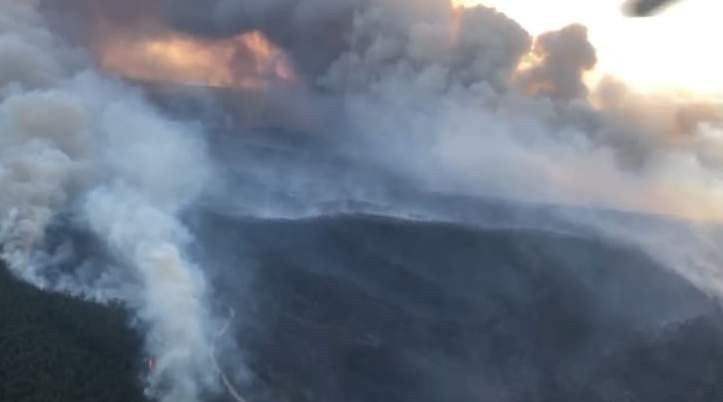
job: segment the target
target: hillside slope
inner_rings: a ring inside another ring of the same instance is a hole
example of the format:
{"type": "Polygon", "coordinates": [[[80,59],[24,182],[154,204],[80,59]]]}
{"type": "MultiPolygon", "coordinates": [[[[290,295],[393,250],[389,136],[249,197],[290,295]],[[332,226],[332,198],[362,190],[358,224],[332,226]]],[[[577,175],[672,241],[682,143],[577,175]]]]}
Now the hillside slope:
{"type": "Polygon", "coordinates": [[[139,376],[142,360],[140,338],[128,328],[128,317],[122,309],[114,307],[105,307],[59,295],[42,292],[13,278],[4,266],[0,265],[0,402],[138,402],[145,401],[139,376]]]}
{"type": "Polygon", "coordinates": [[[279,402],[368,402],[379,401],[402,402],[483,401],[506,402],[622,402],[723,401],[723,316],[709,297],[635,250],[601,240],[532,230],[484,229],[455,224],[407,221],[368,216],[335,216],[301,220],[248,220],[212,215],[200,219],[201,247],[219,268],[215,280],[225,302],[239,313],[238,340],[244,345],[254,372],[266,389],[257,400],[279,402]]]}

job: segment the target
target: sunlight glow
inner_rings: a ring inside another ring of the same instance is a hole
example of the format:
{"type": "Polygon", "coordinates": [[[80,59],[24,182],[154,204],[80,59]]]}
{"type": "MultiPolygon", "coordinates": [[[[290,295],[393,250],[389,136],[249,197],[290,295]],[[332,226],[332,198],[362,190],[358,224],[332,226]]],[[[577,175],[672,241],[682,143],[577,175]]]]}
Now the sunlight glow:
{"type": "Polygon", "coordinates": [[[468,6],[483,5],[496,8],[518,22],[534,36],[546,31],[559,29],[571,23],[582,23],[588,27],[590,40],[597,49],[599,62],[595,75],[599,77],[608,74],[622,80],[635,89],[645,91],[683,92],[716,97],[723,95],[723,53],[717,47],[723,35],[723,1],[686,0],[673,5],[656,16],[647,18],[629,18],[621,12],[623,0],[599,0],[591,1],[569,0],[454,0],[457,6],[468,6]]]}
{"type": "Polygon", "coordinates": [[[226,39],[204,40],[186,35],[168,33],[159,37],[133,41],[124,40],[123,36],[113,37],[105,41],[98,51],[101,66],[107,71],[111,71],[130,78],[154,81],[166,81],[215,87],[250,89],[258,89],[270,82],[292,81],[296,78],[293,68],[279,49],[265,38],[260,32],[250,32],[226,39]]]}

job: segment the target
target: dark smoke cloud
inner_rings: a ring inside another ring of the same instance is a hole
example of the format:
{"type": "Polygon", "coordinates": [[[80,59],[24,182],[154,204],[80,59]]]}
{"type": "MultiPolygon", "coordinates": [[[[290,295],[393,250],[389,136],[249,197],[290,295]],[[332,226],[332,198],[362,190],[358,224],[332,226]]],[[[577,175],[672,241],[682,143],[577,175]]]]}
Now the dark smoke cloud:
{"type": "MultiPolygon", "coordinates": [[[[456,10],[448,0],[315,0],[233,1],[162,0],[122,3],[108,0],[63,0],[53,2],[54,8],[92,21],[95,14],[122,25],[136,35],[153,35],[153,29],[177,30],[202,37],[224,37],[259,29],[289,54],[314,97],[320,92],[343,101],[343,127],[324,127],[325,131],[355,133],[357,138],[384,138],[375,145],[387,151],[397,148],[403,156],[382,154],[396,165],[439,166],[418,156],[428,152],[452,165],[453,179],[468,176],[479,179],[486,192],[532,194],[555,200],[573,198],[577,203],[598,197],[628,199],[637,187],[671,187],[674,176],[667,164],[680,164],[702,184],[723,154],[710,146],[720,121],[710,105],[668,98],[637,96],[623,86],[606,83],[589,95],[582,75],[596,65],[596,55],[583,26],[575,25],[542,35],[534,41],[521,25],[493,9],[482,6],[456,10]],[[585,174],[618,184],[621,190],[601,193],[600,187],[589,189],[585,174]],[[563,182],[564,191],[549,183],[537,190],[548,179],[537,174],[550,175],[563,182]],[[411,144],[427,149],[416,154],[404,152],[411,144]],[[533,62],[520,71],[520,64],[532,51],[533,62]],[[571,166],[584,165],[587,169],[563,168],[561,161],[571,166]],[[682,154],[696,162],[684,164],[682,154]],[[589,156],[585,162],[578,160],[582,154],[589,156]]],[[[415,173],[433,182],[442,169],[415,173]]],[[[640,208],[646,202],[641,194],[635,202],[622,202],[640,208]]]]}
{"type": "Polygon", "coordinates": [[[406,64],[417,71],[434,64],[445,63],[441,67],[450,69],[450,75],[468,83],[480,81],[482,77],[500,83],[514,70],[521,55],[527,52],[530,39],[526,32],[515,22],[490,9],[479,7],[455,13],[449,0],[426,0],[412,2],[397,0],[386,1],[376,0],[276,0],[265,2],[234,0],[219,0],[204,4],[191,0],[165,0],[164,7],[166,20],[175,28],[201,35],[226,36],[258,29],[288,52],[297,67],[313,85],[317,79],[323,79],[330,85],[327,73],[334,74],[332,86],[339,84],[340,75],[347,75],[338,70],[362,67],[353,63],[364,62],[363,71],[355,71],[353,81],[369,81],[368,75],[378,75],[380,69],[406,64]],[[457,42],[450,51],[449,36],[455,28],[450,23],[460,24],[457,42]]]}
{"type": "MultiPolygon", "coordinates": [[[[260,31],[287,52],[297,69],[310,85],[338,92],[363,89],[394,74],[403,75],[441,87],[468,86],[483,82],[498,91],[505,91],[522,57],[530,51],[532,39],[519,24],[492,9],[481,6],[462,10],[453,8],[449,0],[428,0],[411,2],[399,0],[274,0],[270,1],[216,0],[200,2],[193,0],[160,0],[120,2],[108,0],[64,0],[47,2],[47,7],[66,17],[77,36],[87,36],[82,42],[89,42],[106,34],[114,35],[108,24],[125,28],[124,35],[152,35],[160,29],[169,29],[203,37],[227,37],[250,31],[260,31]],[[84,23],[91,26],[78,30],[84,23]]],[[[581,74],[595,65],[595,52],[588,41],[585,27],[575,25],[557,32],[541,35],[532,49],[541,62],[521,77],[522,86],[536,89],[532,93],[564,99],[583,97],[587,93],[581,74]]]]}
{"type": "MultiPolygon", "coordinates": [[[[228,37],[251,31],[261,31],[273,42],[284,49],[292,59],[298,71],[312,84],[324,76],[334,64],[345,63],[352,55],[374,57],[374,52],[399,52],[385,55],[388,59],[373,61],[391,63],[393,57],[404,58],[404,53],[430,50],[423,40],[445,40],[452,28],[450,16],[455,13],[449,0],[427,0],[411,2],[399,0],[274,0],[268,1],[220,0],[201,1],[189,0],[160,0],[121,2],[110,0],[69,0],[53,1],[45,0],[45,6],[64,31],[72,31],[81,43],[88,43],[108,29],[108,22],[130,30],[134,36],[152,35],[160,29],[169,29],[203,37],[228,37]]],[[[488,8],[478,7],[461,12],[455,18],[460,25],[459,40],[453,54],[444,55],[449,68],[467,82],[479,81],[481,75],[498,82],[505,81],[510,71],[514,69],[521,56],[529,50],[530,36],[515,22],[488,8]]],[[[429,58],[440,54],[419,54],[427,59],[417,61],[429,64],[437,62],[429,58]]]]}
{"type": "Polygon", "coordinates": [[[313,0],[309,1],[291,0],[250,1],[238,0],[216,0],[205,2],[190,0],[164,0],[163,5],[164,15],[167,22],[177,29],[203,36],[229,36],[244,32],[259,30],[277,44],[285,48],[296,63],[298,69],[309,77],[321,73],[345,46],[354,11],[364,4],[366,0],[313,0]]]}
{"type": "Polygon", "coordinates": [[[559,31],[544,33],[536,39],[532,53],[541,60],[538,63],[521,75],[520,80],[524,87],[529,88],[532,93],[567,100],[586,97],[589,91],[583,80],[583,74],[594,68],[597,61],[596,52],[587,37],[587,30],[583,25],[574,24],[559,31]]]}
{"type": "Polygon", "coordinates": [[[222,38],[252,31],[261,31],[276,44],[284,48],[294,60],[298,70],[308,77],[319,76],[347,45],[354,12],[366,4],[367,0],[313,0],[309,1],[289,0],[252,1],[238,0],[157,0],[120,2],[113,0],[44,0],[44,6],[61,30],[74,36],[77,42],[88,43],[93,41],[93,36],[109,27],[93,25],[98,19],[127,28],[132,28],[133,34],[141,37],[145,34],[151,35],[160,29],[169,29],[203,37],[222,38]]]}
{"type": "Polygon", "coordinates": [[[529,35],[515,22],[491,9],[478,7],[454,16],[449,8],[438,9],[441,3],[430,2],[428,10],[399,7],[392,12],[385,6],[377,5],[357,15],[354,28],[354,42],[349,50],[343,53],[331,66],[328,72],[319,81],[324,87],[338,93],[363,92],[392,85],[412,85],[420,89],[436,92],[447,92],[459,87],[467,87],[482,83],[503,91],[523,55],[528,52],[531,41],[529,35]],[[419,15],[409,19],[415,13],[419,15]]]}

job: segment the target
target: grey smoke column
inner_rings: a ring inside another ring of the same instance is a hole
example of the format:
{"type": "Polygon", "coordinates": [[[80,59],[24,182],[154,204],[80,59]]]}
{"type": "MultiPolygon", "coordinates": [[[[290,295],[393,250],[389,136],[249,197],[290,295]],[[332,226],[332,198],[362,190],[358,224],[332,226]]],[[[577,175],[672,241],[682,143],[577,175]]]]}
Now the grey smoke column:
{"type": "Polygon", "coordinates": [[[194,237],[178,217],[203,190],[212,169],[203,137],[197,128],[167,119],[136,91],[98,74],[81,54],[68,47],[47,28],[45,19],[37,12],[36,3],[19,0],[0,0],[0,59],[9,60],[0,67],[0,185],[4,190],[0,196],[0,256],[15,275],[41,288],[67,293],[102,302],[112,300],[122,301],[136,313],[135,325],[145,333],[145,351],[156,359],[157,367],[148,379],[148,392],[163,402],[197,402],[205,395],[217,389],[218,383],[211,359],[213,322],[207,303],[208,289],[203,269],[188,258],[186,250],[194,237]],[[87,231],[105,244],[115,260],[95,267],[93,275],[57,272],[57,266],[48,262],[43,245],[47,228],[61,215],[73,214],[87,231]]]}

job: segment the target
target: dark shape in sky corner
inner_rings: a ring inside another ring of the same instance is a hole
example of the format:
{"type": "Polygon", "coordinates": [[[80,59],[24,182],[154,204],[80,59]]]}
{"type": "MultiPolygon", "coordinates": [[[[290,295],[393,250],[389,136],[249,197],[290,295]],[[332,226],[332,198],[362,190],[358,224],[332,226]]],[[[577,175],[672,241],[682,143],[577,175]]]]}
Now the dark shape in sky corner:
{"type": "Polygon", "coordinates": [[[629,0],[624,4],[623,9],[626,15],[633,17],[645,17],[654,16],[668,6],[669,6],[678,1],[679,0],[629,0]]]}

